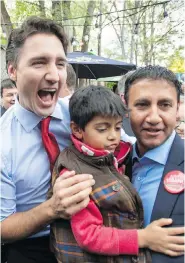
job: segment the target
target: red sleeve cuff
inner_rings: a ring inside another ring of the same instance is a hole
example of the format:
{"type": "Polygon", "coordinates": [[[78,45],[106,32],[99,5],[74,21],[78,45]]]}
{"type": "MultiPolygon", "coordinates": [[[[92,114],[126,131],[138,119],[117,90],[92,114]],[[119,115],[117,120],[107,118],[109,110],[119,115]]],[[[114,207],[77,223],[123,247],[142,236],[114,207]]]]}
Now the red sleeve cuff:
{"type": "Polygon", "coordinates": [[[138,234],[136,229],[130,230],[119,230],[118,228],[119,244],[119,254],[126,254],[137,255],[139,253],[138,242],[138,234]]]}

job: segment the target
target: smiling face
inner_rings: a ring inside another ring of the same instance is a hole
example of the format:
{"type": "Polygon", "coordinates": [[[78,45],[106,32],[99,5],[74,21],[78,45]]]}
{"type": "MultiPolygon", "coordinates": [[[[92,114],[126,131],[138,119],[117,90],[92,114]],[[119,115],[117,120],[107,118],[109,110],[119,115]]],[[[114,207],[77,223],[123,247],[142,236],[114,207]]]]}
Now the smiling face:
{"type": "Polygon", "coordinates": [[[5,109],[7,109],[13,105],[15,104],[15,100],[17,93],[17,88],[13,88],[14,87],[10,88],[3,88],[2,100],[2,104],[5,109]]]}
{"type": "Polygon", "coordinates": [[[22,106],[28,110],[31,111],[40,116],[48,116],[52,114],[54,110],[61,89],[66,82],[66,58],[62,44],[56,36],[52,34],[40,34],[38,33],[27,38],[23,46],[20,51],[16,68],[14,68],[11,64],[8,69],[10,77],[16,81],[16,85],[19,93],[19,101],[22,106]]]}
{"type": "Polygon", "coordinates": [[[122,118],[120,117],[115,118],[113,117],[108,117],[96,116],[90,121],[88,123],[85,127],[85,129],[83,130],[77,126],[74,122],[71,123],[71,127],[73,135],[75,135],[78,139],[82,141],[89,146],[95,149],[103,150],[107,150],[111,152],[114,152],[116,148],[119,144],[121,136],[122,118]]]}
{"type": "Polygon", "coordinates": [[[175,87],[171,84],[164,80],[160,79],[156,80],[148,79],[142,79],[134,82],[131,86],[129,90],[128,99],[128,106],[131,111],[130,114],[130,120],[132,128],[135,134],[137,139],[137,143],[140,155],[142,155],[149,150],[154,148],[164,143],[172,133],[176,125],[176,119],[178,112],[177,93],[175,87]]]}

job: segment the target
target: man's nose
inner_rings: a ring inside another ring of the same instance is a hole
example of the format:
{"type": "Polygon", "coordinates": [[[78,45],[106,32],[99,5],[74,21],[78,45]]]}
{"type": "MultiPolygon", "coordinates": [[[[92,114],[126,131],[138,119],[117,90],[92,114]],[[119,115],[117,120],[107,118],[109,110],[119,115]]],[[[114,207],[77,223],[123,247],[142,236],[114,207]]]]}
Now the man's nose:
{"type": "Polygon", "coordinates": [[[161,119],[160,112],[157,106],[152,106],[154,107],[151,107],[147,117],[146,120],[147,122],[154,125],[159,123],[160,121],[161,123],[161,119]]]}
{"type": "Polygon", "coordinates": [[[12,99],[14,102],[17,96],[17,93],[15,95],[14,93],[12,99]]]}
{"type": "Polygon", "coordinates": [[[59,81],[59,74],[58,69],[56,65],[48,65],[47,70],[47,74],[46,72],[45,78],[47,81],[54,82],[54,83],[59,81]]]}

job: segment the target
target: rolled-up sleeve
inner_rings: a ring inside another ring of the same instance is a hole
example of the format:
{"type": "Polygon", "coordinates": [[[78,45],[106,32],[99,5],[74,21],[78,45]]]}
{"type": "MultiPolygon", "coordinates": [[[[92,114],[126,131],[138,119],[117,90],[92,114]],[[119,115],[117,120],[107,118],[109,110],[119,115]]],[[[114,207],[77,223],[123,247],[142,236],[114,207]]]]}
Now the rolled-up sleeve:
{"type": "Polygon", "coordinates": [[[4,157],[1,152],[1,182],[0,201],[1,202],[0,209],[0,220],[2,221],[12,214],[16,212],[16,189],[11,175],[8,168],[8,163],[5,157],[4,157]]]}

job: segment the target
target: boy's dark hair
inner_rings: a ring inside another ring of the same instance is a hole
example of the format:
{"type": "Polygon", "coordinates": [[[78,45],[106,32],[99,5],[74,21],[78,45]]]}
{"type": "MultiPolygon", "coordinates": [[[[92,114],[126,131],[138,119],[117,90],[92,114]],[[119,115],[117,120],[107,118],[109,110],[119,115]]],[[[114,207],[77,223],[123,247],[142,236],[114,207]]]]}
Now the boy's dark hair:
{"type": "Polygon", "coordinates": [[[150,66],[152,65],[144,67],[139,68],[132,73],[126,80],[125,85],[124,97],[127,104],[128,104],[129,90],[132,84],[136,81],[143,79],[148,79],[157,80],[161,79],[162,80],[166,80],[169,84],[174,86],[176,90],[177,94],[177,100],[179,103],[180,97],[181,85],[176,76],[173,72],[164,67],[158,66],[150,66]]]}
{"type": "Polygon", "coordinates": [[[76,74],[71,64],[67,64],[67,69],[66,67],[67,73],[67,81],[66,79],[67,88],[71,91],[75,90],[76,84],[76,74]]]}
{"type": "Polygon", "coordinates": [[[127,111],[120,97],[112,92],[111,90],[105,87],[91,85],[85,88],[80,88],[77,90],[75,92],[72,96],[69,103],[69,109],[70,113],[71,121],[74,121],[80,128],[84,130],[86,125],[90,121],[96,116],[105,116],[120,117],[118,116],[124,117],[124,116],[127,111]]]}
{"type": "Polygon", "coordinates": [[[13,82],[9,79],[8,78],[1,81],[1,99],[3,96],[3,90],[5,89],[9,89],[16,88],[16,87],[13,82]]]}
{"type": "Polygon", "coordinates": [[[6,67],[8,68],[9,62],[13,63],[14,67],[16,67],[21,47],[23,46],[27,38],[35,34],[42,33],[55,35],[61,42],[63,46],[65,54],[67,53],[68,40],[67,37],[64,32],[62,27],[54,21],[50,19],[37,17],[29,17],[22,25],[20,28],[17,28],[13,30],[9,37],[7,46],[6,51],[6,67]]]}

